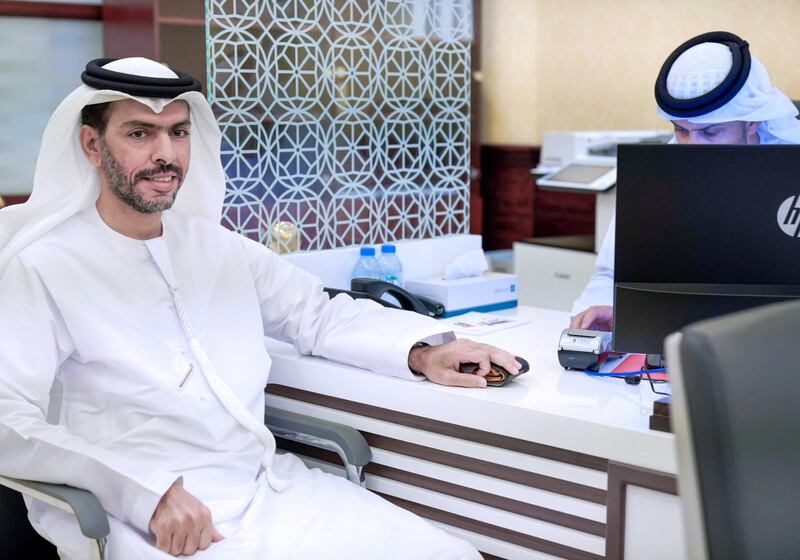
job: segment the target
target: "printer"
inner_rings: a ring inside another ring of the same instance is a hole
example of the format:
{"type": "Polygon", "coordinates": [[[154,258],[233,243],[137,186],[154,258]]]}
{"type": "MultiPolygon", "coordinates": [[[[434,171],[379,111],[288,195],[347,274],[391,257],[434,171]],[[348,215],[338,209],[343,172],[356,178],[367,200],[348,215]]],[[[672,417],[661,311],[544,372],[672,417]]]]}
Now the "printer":
{"type": "Polygon", "coordinates": [[[617,145],[625,143],[666,143],[672,138],[673,132],[669,130],[611,130],[607,131],[572,131],[550,132],[544,133],[542,143],[540,161],[534,172],[538,174],[548,174],[579,160],[597,157],[601,158],[605,157],[615,161],[617,145]]]}

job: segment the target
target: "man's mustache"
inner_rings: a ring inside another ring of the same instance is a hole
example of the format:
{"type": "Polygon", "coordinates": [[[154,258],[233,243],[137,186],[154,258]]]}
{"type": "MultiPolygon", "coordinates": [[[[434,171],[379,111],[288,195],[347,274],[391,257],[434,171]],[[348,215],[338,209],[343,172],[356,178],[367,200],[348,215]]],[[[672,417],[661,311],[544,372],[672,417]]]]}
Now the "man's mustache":
{"type": "Polygon", "coordinates": [[[154,175],[167,173],[170,172],[175,174],[179,182],[183,180],[183,170],[180,166],[173,164],[163,164],[153,168],[142,170],[136,173],[133,178],[133,183],[135,183],[142,179],[146,179],[154,175]]]}

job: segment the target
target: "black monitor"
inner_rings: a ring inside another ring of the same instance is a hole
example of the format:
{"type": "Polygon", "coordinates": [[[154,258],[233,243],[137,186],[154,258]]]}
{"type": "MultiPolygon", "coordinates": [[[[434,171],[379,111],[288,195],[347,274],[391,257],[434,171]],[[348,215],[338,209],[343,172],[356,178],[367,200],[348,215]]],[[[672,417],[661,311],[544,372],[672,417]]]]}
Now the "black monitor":
{"type": "Polygon", "coordinates": [[[663,354],[664,337],[692,322],[777,301],[800,297],[800,146],[676,145],[621,145],[618,154],[613,347],[615,351],[655,354],[663,354]]]}

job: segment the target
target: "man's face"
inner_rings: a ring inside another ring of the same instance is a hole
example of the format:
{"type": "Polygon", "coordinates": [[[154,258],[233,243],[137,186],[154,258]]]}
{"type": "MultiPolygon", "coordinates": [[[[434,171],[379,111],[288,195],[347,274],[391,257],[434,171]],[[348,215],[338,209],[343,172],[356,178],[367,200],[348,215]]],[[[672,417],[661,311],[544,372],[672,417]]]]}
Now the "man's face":
{"type": "Polygon", "coordinates": [[[161,113],[155,113],[149,107],[132,100],[123,100],[112,105],[104,135],[98,139],[102,170],[107,186],[116,197],[136,210],[143,213],[161,212],[171,207],[184,178],[189,163],[190,143],[189,132],[190,128],[188,104],[180,100],[167,105],[161,113]]]}
{"type": "Polygon", "coordinates": [[[737,121],[720,123],[708,123],[700,124],[692,123],[687,120],[677,120],[672,122],[677,143],[682,144],[750,144],[759,142],[756,130],[758,123],[754,123],[737,121]]]}

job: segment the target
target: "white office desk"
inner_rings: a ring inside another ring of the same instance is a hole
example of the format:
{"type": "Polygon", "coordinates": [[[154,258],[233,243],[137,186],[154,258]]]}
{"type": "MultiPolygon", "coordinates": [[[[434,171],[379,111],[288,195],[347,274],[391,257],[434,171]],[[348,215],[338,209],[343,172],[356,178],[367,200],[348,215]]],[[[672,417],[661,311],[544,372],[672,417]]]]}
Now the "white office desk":
{"type": "MultiPolygon", "coordinates": [[[[595,378],[561,369],[556,354],[558,336],[569,320],[566,313],[525,307],[507,312],[530,320],[530,324],[474,339],[504,348],[529,360],[533,369],[505,387],[478,389],[453,388],[386,377],[318,358],[300,356],[288,345],[270,341],[273,364],[267,398],[269,405],[346,423],[364,432],[373,450],[373,463],[368,470],[367,487],[471,540],[483,552],[502,558],[648,558],[681,558],[683,548],[678,501],[674,495],[676,464],[673,435],[648,430],[654,395],[646,382],[634,387],[619,379],[595,378]]],[[[318,454],[311,462],[332,469],[318,454]]]]}

